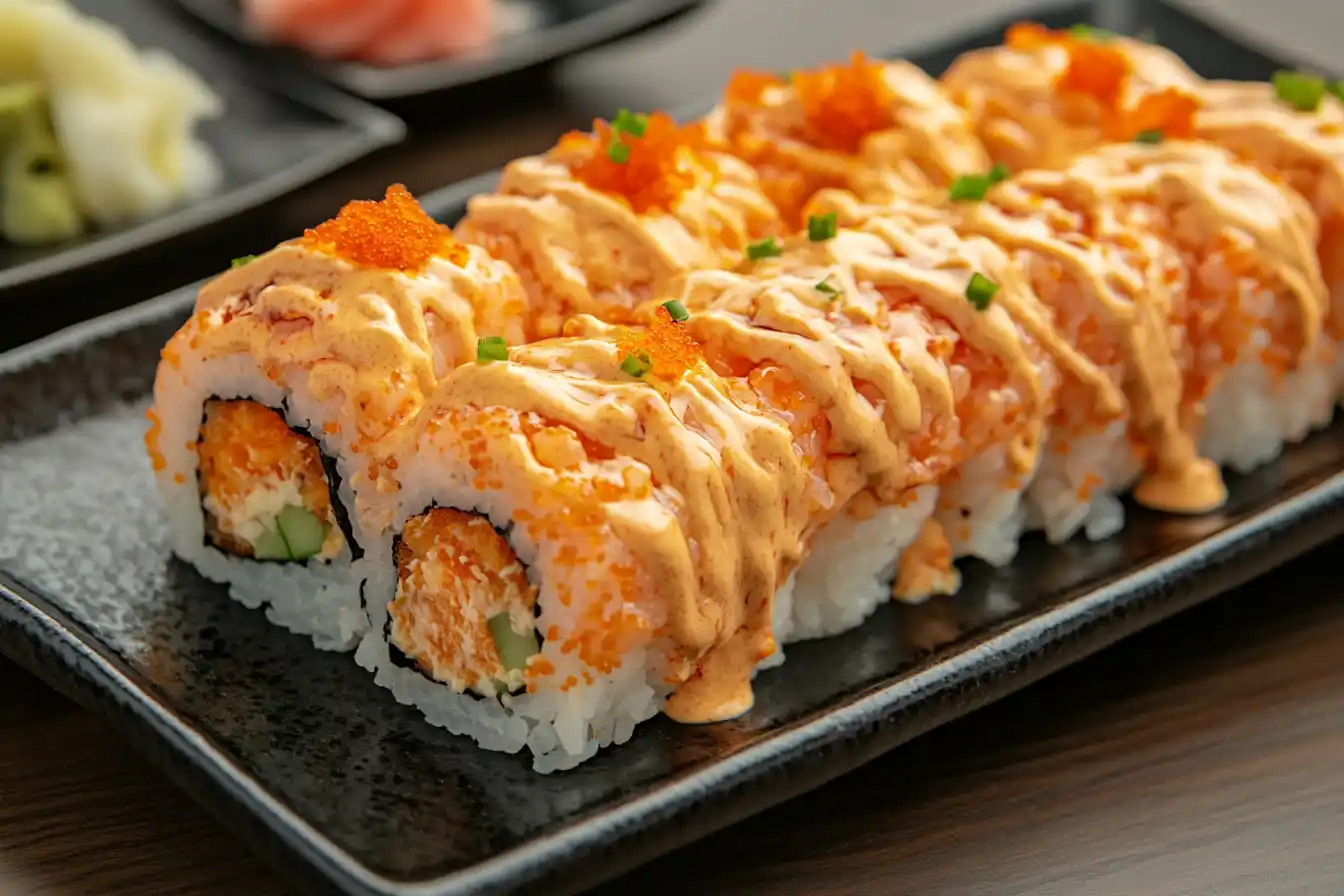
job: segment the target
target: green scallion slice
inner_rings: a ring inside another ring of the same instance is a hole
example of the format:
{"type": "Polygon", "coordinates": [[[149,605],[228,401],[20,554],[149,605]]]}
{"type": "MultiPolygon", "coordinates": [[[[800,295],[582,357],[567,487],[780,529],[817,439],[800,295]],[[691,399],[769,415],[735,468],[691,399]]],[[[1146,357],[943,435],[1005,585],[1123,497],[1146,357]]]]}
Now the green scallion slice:
{"type": "Polygon", "coordinates": [[[667,310],[672,319],[677,322],[683,322],[689,319],[690,313],[680,301],[676,300],[671,300],[663,303],[662,307],[667,310]]]}
{"type": "Polygon", "coordinates": [[[239,268],[244,266],[255,260],[258,256],[254,255],[248,255],[233,259],[231,263],[231,268],[239,268]]]}
{"type": "Polygon", "coordinates": [[[949,198],[955,201],[976,201],[983,200],[992,184],[990,177],[986,175],[962,175],[955,179],[949,189],[949,198]]]}
{"type": "Polygon", "coordinates": [[[833,299],[840,294],[841,290],[830,282],[830,276],[817,283],[814,288],[830,299],[833,299]]]}
{"type": "Polygon", "coordinates": [[[612,130],[618,133],[623,133],[638,137],[642,137],[645,133],[647,126],[647,115],[632,113],[628,109],[621,108],[611,123],[612,130]]]}
{"type": "Polygon", "coordinates": [[[1140,131],[1134,138],[1134,143],[1153,145],[1161,144],[1164,139],[1164,134],[1162,130],[1158,129],[1140,131]]]}
{"type": "Polygon", "coordinates": [[[507,341],[502,337],[483,337],[478,339],[477,348],[477,362],[507,361],[509,357],[507,341]]]}
{"type": "Polygon", "coordinates": [[[997,163],[993,165],[988,173],[988,178],[991,185],[996,184],[1005,180],[1012,174],[1007,164],[997,163]]]}
{"type": "Polygon", "coordinates": [[[980,311],[987,310],[994,296],[1000,288],[998,284],[977,272],[972,274],[964,293],[966,299],[980,311]]]}
{"type": "Polygon", "coordinates": [[[613,163],[620,164],[624,164],[629,161],[631,150],[629,145],[624,143],[618,137],[610,142],[606,149],[606,155],[613,163]]]}
{"type": "Polygon", "coordinates": [[[781,256],[782,250],[773,236],[752,243],[747,246],[747,255],[750,260],[757,260],[781,256]]]}
{"type": "Polygon", "coordinates": [[[628,375],[635,378],[640,378],[650,372],[652,366],[650,357],[646,353],[638,352],[627,355],[622,361],[620,365],[621,370],[628,375]]]}
{"type": "Polygon", "coordinates": [[[1299,111],[1309,112],[1317,109],[1325,94],[1326,85],[1323,79],[1310,74],[1286,70],[1278,70],[1272,77],[1271,82],[1278,98],[1299,111]]]}
{"type": "Polygon", "coordinates": [[[837,232],[837,213],[833,212],[825,214],[809,216],[807,226],[809,240],[813,242],[821,242],[829,240],[835,237],[837,232]]]}
{"type": "Polygon", "coordinates": [[[1329,83],[1326,87],[1327,92],[1334,96],[1339,100],[1344,101],[1344,81],[1340,81],[1336,80],[1329,83]]]}
{"type": "Polygon", "coordinates": [[[1069,28],[1071,35],[1079,39],[1102,43],[1107,42],[1115,38],[1115,33],[1105,29],[1100,28],[1084,23],[1077,23],[1069,28]]]}

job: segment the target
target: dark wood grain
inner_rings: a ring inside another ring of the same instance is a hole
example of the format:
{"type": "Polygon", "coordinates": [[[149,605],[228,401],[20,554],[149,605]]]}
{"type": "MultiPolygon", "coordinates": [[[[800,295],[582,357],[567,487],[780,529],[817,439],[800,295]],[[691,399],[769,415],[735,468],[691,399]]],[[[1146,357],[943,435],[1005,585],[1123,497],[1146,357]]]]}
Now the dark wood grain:
{"type": "MultiPolygon", "coordinates": [[[[920,896],[1053,893],[1236,896],[1344,894],[1344,594],[1332,551],[1323,551],[1220,600],[1147,632],[999,704],[931,734],[816,792],[681,851],[593,894],[912,894],[920,896]]],[[[507,95],[465,106],[449,101],[413,123],[408,145],[383,152],[263,210],[164,251],[129,258],[114,277],[54,284],[0,328],[0,349],[211,273],[226,259],[257,250],[331,213],[348,197],[373,195],[394,179],[422,192],[543,147],[561,131],[618,106],[673,106],[711,90],[734,64],[785,69],[860,46],[875,50],[912,46],[977,17],[1001,15],[1014,0],[975,0],[943,5],[888,0],[726,0],[685,26],[587,57],[556,72],[555,84],[513,85],[507,95]]],[[[40,896],[268,895],[292,892],[198,808],[92,718],[10,665],[0,662],[0,893],[40,896]]]]}

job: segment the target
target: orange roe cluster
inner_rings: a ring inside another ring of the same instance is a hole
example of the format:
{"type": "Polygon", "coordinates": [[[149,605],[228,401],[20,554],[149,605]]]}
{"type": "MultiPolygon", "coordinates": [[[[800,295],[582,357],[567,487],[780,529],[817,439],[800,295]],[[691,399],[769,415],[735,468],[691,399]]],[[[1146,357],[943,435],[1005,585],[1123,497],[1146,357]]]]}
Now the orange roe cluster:
{"type": "Polygon", "coordinates": [[[682,126],[664,112],[655,112],[645,117],[645,130],[639,135],[615,130],[607,121],[595,120],[593,133],[572,132],[563,136],[556,147],[560,157],[575,156],[569,167],[575,178],[593,189],[624,198],[636,213],[643,214],[653,211],[671,211],[682,194],[696,184],[696,174],[687,161],[706,147],[703,126],[696,124],[682,126]],[[612,152],[613,144],[622,144],[629,151],[612,152]]]}
{"type": "Polygon", "coordinates": [[[885,79],[883,63],[868,60],[864,53],[855,50],[848,65],[829,66],[813,71],[799,71],[793,74],[792,83],[806,118],[806,136],[813,145],[849,154],[858,153],[864,137],[871,133],[892,128],[895,124],[895,96],[885,79]]]}
{"type": "Polygon", "coordinates": [[[1191,139],[1195,134],[1194,120],[1200,104],[1196,98],[1182,91],[1172,88],[1168,88],[1161,91],[1145,95],[1134,108],[1123,116],[1123,124],[1115,139],[1131,140],[1144,131],[1159,131],[1167,139],[1191,139]]]}
{"type": "Polygon", "coordinates": [[[731,106],[754,106],[760,103],[765,92],[770,88],[784,86],[786,82],[776,73],[742,69],[734,71],[725,90],[725,102],[731,106]]]}
{"type": "Polygon", "coordinates": [[[1008,28],[1004,42],[1011,48],[1029,52],[1055,45],[1064,47],[1069,57],[1069,64],[1057,80],[1057,87],[1064,92],[1089,96],[1106,108],[1117,108],[1126,80],[1131,73],[1130,61],[1119,48],[1059,31],[1054,31],[1034,23],[1019,23],[1008,28]]]}
{"type": "Polygon", "coordinates": [[[623,357],[647,358],[650,365],[649,374],[664,380],[675,381],[703,359],[703,350],[698,341],[679,323],[673,320],[669,311],[660,305],[656,311],[650,325],[645,329],[622,339],[618,345],[623,357]]]}
{"type": "Polygon", "coordinates": [[[378,201],[355,200],[345,205],[336,217],[304,232],[303,242],[314,249],[336,255],[358,266],[412,272],[421,270],[432,257],[442,257],[461,267],[469,258],[469,249],[454,239],[449,228],[433,220],[403,185],[395,184],[387,188],[384,200],[378,201]]]}

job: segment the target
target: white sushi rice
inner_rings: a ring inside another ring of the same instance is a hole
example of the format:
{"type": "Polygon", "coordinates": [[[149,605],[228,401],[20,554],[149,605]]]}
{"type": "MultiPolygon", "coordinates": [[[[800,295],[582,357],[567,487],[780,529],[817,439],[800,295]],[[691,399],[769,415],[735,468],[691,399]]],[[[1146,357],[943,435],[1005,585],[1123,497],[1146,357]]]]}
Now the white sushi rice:
{"type": "Polygon", "coordinates": [[[1088,540],[1096,541],[1111,537],[1123,528],[1125,515],[1120,496],[1128,490],[1141,471],[1141,465],[1127,438],[1128,417],[1116,420],[1102,430],[1067,440],[1067,451],[1053,439],[1045,445],[1037,475],[1028,491],[1026,525],[1027,530],[1042,530],[1050,544],[1060,544],[1081,531],[1088,540]]]}
{"type": "MultiPolygon", "coordinates": [[[[933,512],[937,490],[932,485],[916,489],[914,499],[904,506],[882,506],[864,520],[843,512],[819,531],[813,539],[809,555],[795,576],[787,602],[787,615],[779,612],[774,635],[780,644],[831,636],[857,627],[881,605],[891,599],[891,587],[902,552],[916,539],[922,526],[933,512]]],[[[782,603],[777,595],[776,608],[782,603]]]]}
{"type": "Polygon", "coordinates": [[[211,580],[228,584],[231,597],[251,609],[265,606],[268,620],[293,632],[311,637],[316,647],[329,650],[351,650],[367,628],[367,618],[360,603],[360,579],[349,543],[331,560],[311,559],[305,562],[267,562],[236,556],[207,544],[205,516],[199,487],[197,443],[207,400],[244,398],[283,412],[288,423],[313,435],[325,455],[334,459],[342,484],[334,497],[347,511],[360,546],[371,536],[361,530],[352,483],[363,473],[340,433],[357,433],[355,421],[344,419],[338,401],[322,403],[314,398],[300,374],[290,374],[278,384],[262,374],[248,355],[236,354],[212,359],[186,355],[176,367],[162,364],[156,386],[156,413],[163,427],[157,444],[166,464],[155,476],[167,509],[174,552],[211,580]],[[339,434],[324,433],[324,422],[339,423],[339,434]]]}
{"type": "MultiPolygon", "coordinates": [[[[359,664],[374,673],[376,683],[389,690],[399,702],[416,707],[430,723],[472,738],[485,749],[514,753],[528,747],[537,772],[547,773],[572,768],[595,755],[598,749],[627,741],[638,724],[658,714],[672,688],[665,681],[660,641],[626,652],[616,670],[597,675],[574,653],[563,653],[558,644],[544,643],[541,651],[556,669],[535,692],[489,699],[463,693],[393,662],[386,635],[389,603],[397,587],[391,535],[367,546],[363,568],[369,627],[354,657],[359,664]],[[574,675],[581,683],[564,692],[553,684],[574,675]]],[[[552,625],[567,631],[580,606],[564,607],[554,577],[544,573],[556,560],[557,545],[535,543],[522,528],[510,525],[517,510],[501,492],[474,489],[469,477],[449,464],[425,458],[429,449],[399,467],[402,490],[393,531],[400,531],[406,521],[434,505],[485,515],[498,530],[507,532],[510,545],[538,589],[537,631],[544,632],[552,625]]],[[[603,578],[617,565],[638,566],[634,556],[614,537],[605,547],[606,562],[571,573],[571,578],[603,578]]]]}
{"type": "MultiPolygon", "coordinates": [[[[1332,416],[1337,394],[1331,362],[1327,356],[1285,375],[1278,375],[1258,362],[1242,361],[1233,367],[1206,400],[1206,415],[1200,441],[1200,452],[1215,462],[1245,474],[1277,458],[1286,444],[1303,440],[1312,430],[1328,424],[1332,416]]],[[[1267,333],[1255,334],[1267,341],[1267,333]]]]}
{"type": "Polygon", "coordinates": [[[964,462],[958,469],[960,475],[945,486],[939,496],[935,517],[943,527],[955,557],[975,557],[996,566],[1007,564],[1016,554],[1026,518],[1023,495],[1036,470],[1015,476],[1010,469],[1007,446],[995,446],[964,462]]]}

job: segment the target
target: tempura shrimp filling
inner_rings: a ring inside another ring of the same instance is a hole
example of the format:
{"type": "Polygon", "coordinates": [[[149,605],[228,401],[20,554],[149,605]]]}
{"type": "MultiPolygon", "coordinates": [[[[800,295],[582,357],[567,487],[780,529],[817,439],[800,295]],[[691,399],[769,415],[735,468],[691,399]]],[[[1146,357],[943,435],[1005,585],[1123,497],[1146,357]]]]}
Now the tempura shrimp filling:
{"type": "Polygon", "coordinates": [[[408,521],[396,541],[395,556],[397,583],[394,599],[389,603],[388,643],[421,672],[459,692],[471,691],[484,696],[514,692],[524,687],[527,662],[540,651],[535,621],[538,591],[507,538],[482,515],[436,506],[408,521]]]}
{"type": "Polygon", "coordinates": [[[283,561],[330,560],[342,551],[347,543],[334,506],[328,472],[316,440],[290,427],[279,413],[254,401],[212,399],[206,403],[198,443],[198,478],[206,524],[206,542],[226,552],[258,560],[283,561]]]}

